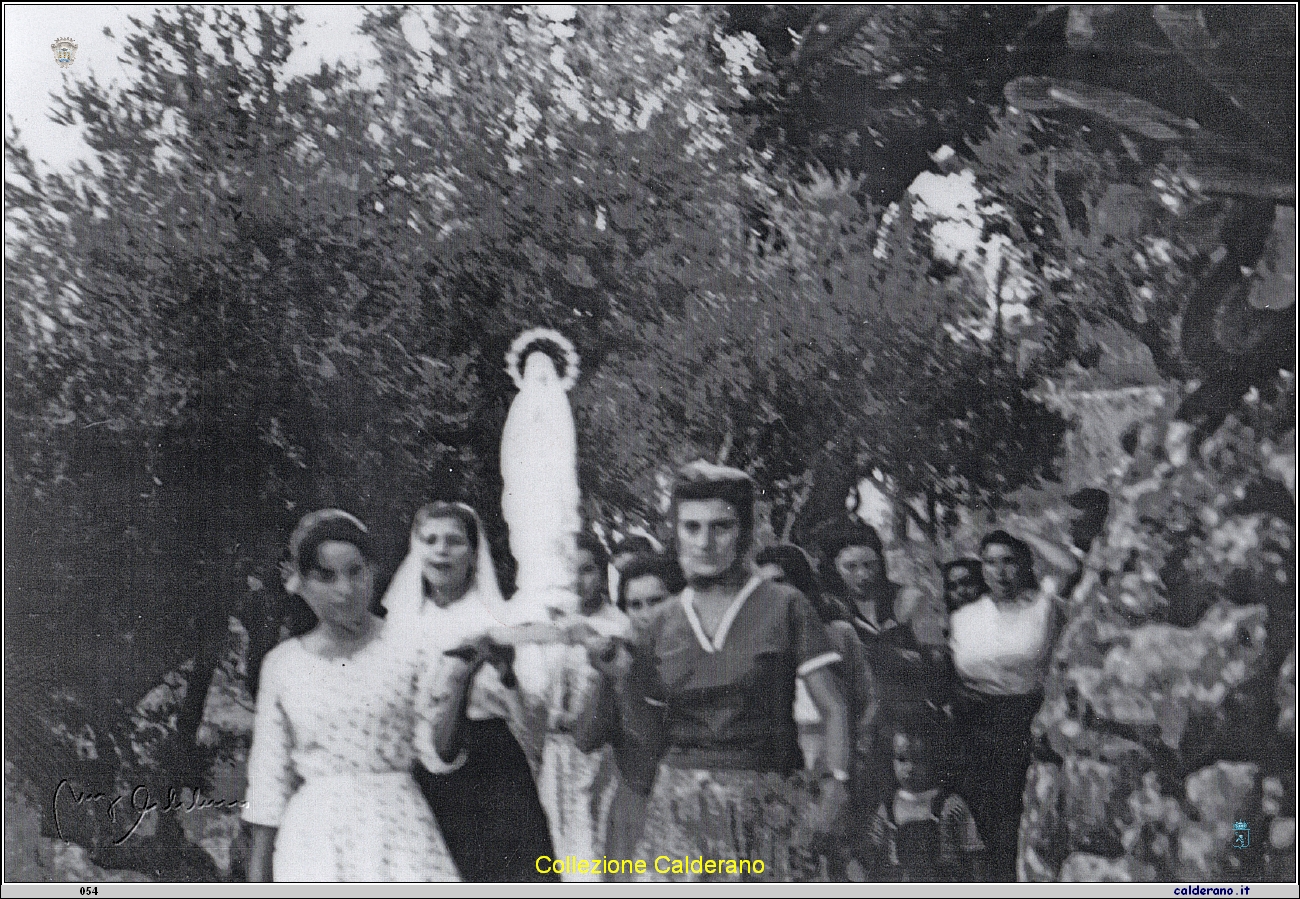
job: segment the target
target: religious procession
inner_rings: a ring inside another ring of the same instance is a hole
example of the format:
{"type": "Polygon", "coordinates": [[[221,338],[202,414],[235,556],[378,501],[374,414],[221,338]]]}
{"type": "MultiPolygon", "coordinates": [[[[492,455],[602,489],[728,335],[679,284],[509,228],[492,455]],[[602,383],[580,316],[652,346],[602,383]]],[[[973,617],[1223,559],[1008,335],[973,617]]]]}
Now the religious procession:
{"type": "Polygon", "coordinates": [[[598,5],[6,7],[5,527],[5,881],[10,884],[99,883],[712,882],[962,884],[1119,882],[1267,897],[1296,878],[1295,8],[1286,6],[892,5],[598,5]]]}

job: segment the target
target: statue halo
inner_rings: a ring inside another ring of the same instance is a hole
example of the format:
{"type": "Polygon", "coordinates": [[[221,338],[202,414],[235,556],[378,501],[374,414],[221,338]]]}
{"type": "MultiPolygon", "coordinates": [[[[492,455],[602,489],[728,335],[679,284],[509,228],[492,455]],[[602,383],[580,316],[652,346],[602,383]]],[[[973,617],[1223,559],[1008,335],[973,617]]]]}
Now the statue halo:
{"type": "Polygon", "coordinates": [[[564,370],[559,382],[560,387],[567,393],[576,383],[579,375],[579,357],[574,346],[570,340],[558,331],[548,328],[533,328],[523,332],[516,337],[505,357],[506,369],[517,389],[522,389],[524,384],[523,366],[526,361],[525,353],[534,345],[540,342],[547,342],[555,345],[563,354],[564,370]]]}

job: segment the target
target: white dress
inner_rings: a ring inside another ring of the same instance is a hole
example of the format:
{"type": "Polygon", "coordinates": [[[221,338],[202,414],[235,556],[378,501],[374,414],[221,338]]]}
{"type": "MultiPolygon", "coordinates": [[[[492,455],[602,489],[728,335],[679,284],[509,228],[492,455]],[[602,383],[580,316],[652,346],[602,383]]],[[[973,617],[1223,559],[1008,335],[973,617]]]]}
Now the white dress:
{"type": "MultiPolygon", "coordinates": [[[[618,781],[618,774],[611,747],[606,745],[590,753],[582,752],[568,732],[574,718],[593,697],[599,683],[582,646],[550,645],[540,648],[550,664],[552,675],[547,702],[550,713],[541,766],[537,780],[539,796],[547,814],[557,858],[597,858],[604,853],[608,820],[618,781]]],[[[602,635],[624,637],[630,632],[630,622],[621,611],[609,603],[584,620],[602,635]]],[[[600,875],[568,872],[561,876],[565,881],[602,880],[600,875]]]]}
{"type": "Polygon", "coordinates": [[[398,650],[402,643],[378,636],[349,659],[326,659],[308,650],[299,637],[277,646],[264,660],[248,772],[247,804],[241,816],[250,823],[278,827],[271,870],[276,881],[422,881],[459,879],[430,811],[411,774],[416,721],[424,715],[423,657],[416,651],[398,650]]]}

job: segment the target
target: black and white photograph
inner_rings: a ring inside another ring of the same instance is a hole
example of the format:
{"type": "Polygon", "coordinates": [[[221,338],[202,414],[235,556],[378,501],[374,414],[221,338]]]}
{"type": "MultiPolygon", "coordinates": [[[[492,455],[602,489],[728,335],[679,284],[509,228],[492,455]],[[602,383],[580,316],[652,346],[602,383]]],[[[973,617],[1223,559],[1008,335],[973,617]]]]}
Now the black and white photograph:
{"type": "Polygon", "coordinates": [[[557,883],[872,884],[910,896],[969,896],[1017,881],[1058,896],[1071,884],[1120,881],[1151,896],[1294,896],[1297,881],[1296,208],[1297,5],[86,5],[4,4],[4,883],[114,895],[113,884],[372,883],[557,883]]]}

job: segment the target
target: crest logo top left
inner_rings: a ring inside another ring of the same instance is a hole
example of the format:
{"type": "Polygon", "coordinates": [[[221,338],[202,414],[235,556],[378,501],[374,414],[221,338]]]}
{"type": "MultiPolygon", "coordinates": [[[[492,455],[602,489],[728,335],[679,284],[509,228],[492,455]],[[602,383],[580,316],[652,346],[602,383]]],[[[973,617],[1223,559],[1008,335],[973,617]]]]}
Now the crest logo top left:
{"type": "Polygon", "coordinates": [[[59,37],[51,46],[55,56],[55,61],[58,66],[62,68],[67,68],[75,61],[75,57],[78,46],[72,38],[64,37],[59,37]]]}

